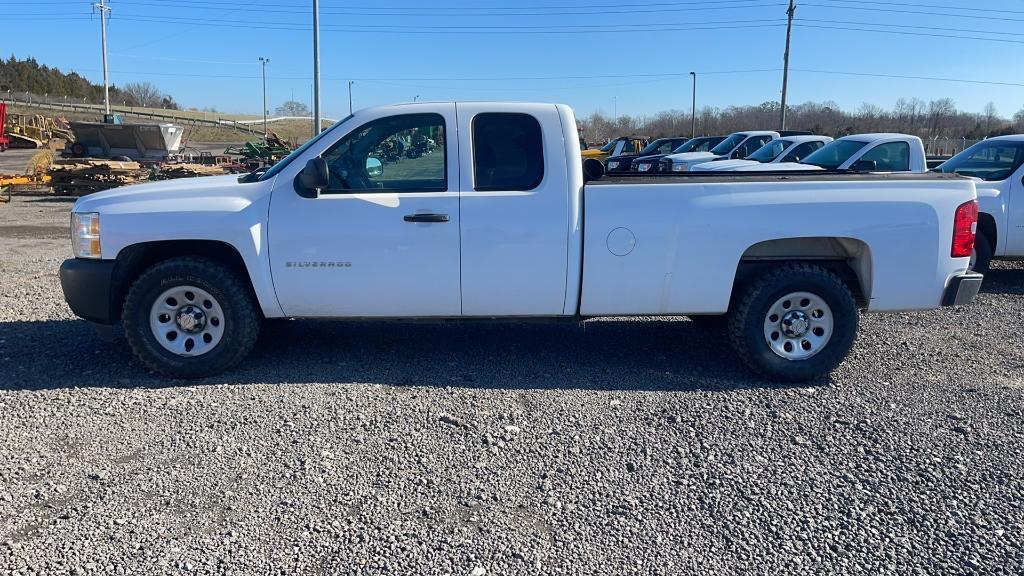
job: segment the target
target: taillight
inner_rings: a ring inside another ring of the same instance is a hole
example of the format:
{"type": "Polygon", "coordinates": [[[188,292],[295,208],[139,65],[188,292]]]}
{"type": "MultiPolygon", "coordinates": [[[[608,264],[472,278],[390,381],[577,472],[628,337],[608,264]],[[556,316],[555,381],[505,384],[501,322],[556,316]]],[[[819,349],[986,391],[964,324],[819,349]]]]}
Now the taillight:
{"type": "Polygon", "coordinates": [[[951,253],[951,257],[970,257],[974,251],[978,214],[978,205],[976,200],[972,200],[961,205],[955,211],[951,253]]]}

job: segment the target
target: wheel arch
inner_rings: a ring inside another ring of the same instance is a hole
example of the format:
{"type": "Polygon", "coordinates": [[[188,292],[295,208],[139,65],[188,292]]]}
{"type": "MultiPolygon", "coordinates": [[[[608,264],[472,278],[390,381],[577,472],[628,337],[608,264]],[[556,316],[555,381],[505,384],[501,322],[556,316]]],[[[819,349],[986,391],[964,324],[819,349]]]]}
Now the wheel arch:
{"type": "Polygon", "coordinates": [[[773,266],[782,263],[807,263],[819,265],[836,272],[853,294],[859,306],[866,307],[871,297],[873,281],[873,261],[870,246],[862,240],[848,237],[789,237],[762,241],[752,245],[743,252],[737,267],[733,292],[773,266]]]}
{"type": "Polygon", "coordinates": [[[172,258],[184,256],[196,256],[209,258],[225,265],[243,279],[255,303],[260,301],[254,287],[253,278],[240,252],[232,245],[224,241],[212,240],[165,240],[133,244],[125,247],[118,253],[111,288],[112,318],[119,319],[129,287],[145,270],[162,261],[172,258]]]}
{"type": "Polygon", "coordinates": [[[996,221],[993,215],[987,212],[980,212],[978,217],[977,232],[984,235],[989,241],[990,246],[994,257],[998,244],[998,229],[996,221]]]}

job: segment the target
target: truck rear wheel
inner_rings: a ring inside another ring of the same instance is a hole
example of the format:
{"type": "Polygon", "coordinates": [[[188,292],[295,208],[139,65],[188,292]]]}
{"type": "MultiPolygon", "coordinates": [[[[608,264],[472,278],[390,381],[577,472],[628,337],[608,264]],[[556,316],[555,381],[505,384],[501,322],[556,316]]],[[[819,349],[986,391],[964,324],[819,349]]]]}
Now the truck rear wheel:
{"type": "Polygon", "coordinates": [[[728,329],[732,344],[741,360],[754,371],[775,380],[790,382],[805,382],[815,380],[828,374],[847,356],[855,340],[859,316],[856,303],[849,289],[837,275],[823,267],[806,264],[789,264],[774,268],[739,291],[737,303],[729,314],[728,329]]]}
{"type": "Polygon", "coordinates": [[[150,369],[163,375],[178,378],[197,378],[216,374],[235,366],[250,352],[258,337],[260,318],[248,288],[232,270],[214,260],[196,257],[179,257],[166,260],[149,268],[132,284],[126,299],[122,316],[127,340],[135,355],[150,369]]]}
{"type": "Polygon", "coordinates": [[[975,272],[982,274],[986,274],[988,272],[993,254],[992,246],[986,235],[979,232],[976,236],[975,243],[975,248],[970,261],[970,269],[975,272]]]}

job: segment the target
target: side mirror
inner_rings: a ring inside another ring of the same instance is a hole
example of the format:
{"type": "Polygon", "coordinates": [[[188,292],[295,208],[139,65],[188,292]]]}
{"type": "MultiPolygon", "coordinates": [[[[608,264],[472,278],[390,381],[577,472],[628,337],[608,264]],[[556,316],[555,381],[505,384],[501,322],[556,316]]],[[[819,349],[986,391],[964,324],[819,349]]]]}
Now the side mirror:
{"type": "Polygon", "coordinates": [[[298,176],[299,182],[303,188],[309,191],[313,191],[318,194],[329,185],[329,173],[326,160],[320,157],[317,157],[309,160],[298,176]]]}
{"type": "Polygon", "coordinates": [[[599,180],[605,174],[605,168],[602,162],[593,158],[588,158],[583,161],[583,169],[584,181],[587,182],[599,180]]]}
{"type": "Polygon", "coordinates": [[[868,172],[877,171],[877,162],[870,160],[859,160],[851,166],[850,170],[856,172],[868,172]]]}
{"type": "Polygon", "coordinates": [[[378,177],[382,176],[384,171],[383,164],[378,158],[372,157],[367,157],[365,168],[368,177],[378,177]]]}

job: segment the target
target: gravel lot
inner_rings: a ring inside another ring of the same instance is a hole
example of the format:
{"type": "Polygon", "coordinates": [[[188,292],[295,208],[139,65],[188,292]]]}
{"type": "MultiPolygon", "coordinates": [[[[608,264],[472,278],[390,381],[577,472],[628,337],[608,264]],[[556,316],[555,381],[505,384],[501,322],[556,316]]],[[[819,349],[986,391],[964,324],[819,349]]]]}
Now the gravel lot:
{"type": "Polygon", "coordinates": [[[1024,387],[1024,264],[998,264],[975,306],[917,314],[865,316],[856,350],[831,381],[812,387],[780,387],[753,378],[736,364],[720,336],[683,319],[645,323],[634,319],[555,325],[280,322],[268,328],[252,357],[239,369],[216,379],[184,383],[155,378],[133,361],[123,343],[105,344],[64,305],[55,271],[70,250],[66,230],[70,201],[50,198],[18,198],[0,209],[0,574],[237,573],[480,574],[1021,574],[1024,570],[1024,387]]]}

